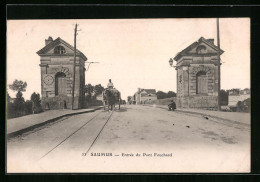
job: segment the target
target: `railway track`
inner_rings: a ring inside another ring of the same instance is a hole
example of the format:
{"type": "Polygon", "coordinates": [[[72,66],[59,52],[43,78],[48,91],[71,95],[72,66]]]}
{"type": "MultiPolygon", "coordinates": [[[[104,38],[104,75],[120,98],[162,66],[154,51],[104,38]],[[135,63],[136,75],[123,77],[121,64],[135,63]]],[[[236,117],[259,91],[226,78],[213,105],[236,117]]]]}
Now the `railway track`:
{"type": "MultiPolygon", "coordinates": [[[[44,158],[54,151],[56,149],[59,147],[71,138],[83,128],[89,124],[103,112],[101,111],[98,112],[98,113],[88,120],[82,125],[75,130],[62,140],[47,152],[41,157],[40,157],[39,161],[40,160],[44,158]]],[[[103,130],[107,124],[108,122],[111,118],[114,112],[113,110],[106,119],[106,120],[102,127],[98,132],[98,133],[95,137],[93,141],[92,140],[91,144],[86,151],[86,155],[89,152],[96,142],[101,134],[103,130]]]]}

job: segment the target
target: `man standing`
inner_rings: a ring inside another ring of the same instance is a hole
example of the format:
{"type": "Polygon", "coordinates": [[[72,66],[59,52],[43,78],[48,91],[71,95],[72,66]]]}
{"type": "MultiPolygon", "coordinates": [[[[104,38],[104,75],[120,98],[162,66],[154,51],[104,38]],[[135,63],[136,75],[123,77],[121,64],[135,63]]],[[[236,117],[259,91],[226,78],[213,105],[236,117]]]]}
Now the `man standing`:
{"type": "Polygon", "coordinates": [[[107,84],[107,88],[112,89],[113,89],[114,86],[111,80],[112,79],[109,79],[109,83],[107,84]]]}
{"type": "Polygon", "coordinates": [[[172,110],[173,112],[176,108],[176,105],[174,101],[172,99],[171,102],[168,106],[170,112],[172,110]]]}

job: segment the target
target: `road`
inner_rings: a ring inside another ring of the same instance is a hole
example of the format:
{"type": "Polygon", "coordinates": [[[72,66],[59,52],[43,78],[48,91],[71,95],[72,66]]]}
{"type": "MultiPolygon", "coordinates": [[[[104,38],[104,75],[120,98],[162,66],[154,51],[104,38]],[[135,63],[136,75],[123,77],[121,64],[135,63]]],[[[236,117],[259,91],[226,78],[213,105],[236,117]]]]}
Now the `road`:
{"type": "Polygon", "coordinates": [[[142,172],[167,172],[171,173],[196,172],[208,173],[231,172],[250,172],[250,125],[242,123],[230,123],[229,121],[202,117],[197,115],[168,111],[164,109],[152,107],[132,105],[123,105],[121,109],[110,112],[102,110],[63,118],[51,124],[46,125],[33,131],[24,134],[18,137],[12,138],[7,141],[7,172],[37,172],[50,173],[54,172],[93,173],[114,172],[112,173],[125,172],[133,172],[137,173],[142,172]]]}

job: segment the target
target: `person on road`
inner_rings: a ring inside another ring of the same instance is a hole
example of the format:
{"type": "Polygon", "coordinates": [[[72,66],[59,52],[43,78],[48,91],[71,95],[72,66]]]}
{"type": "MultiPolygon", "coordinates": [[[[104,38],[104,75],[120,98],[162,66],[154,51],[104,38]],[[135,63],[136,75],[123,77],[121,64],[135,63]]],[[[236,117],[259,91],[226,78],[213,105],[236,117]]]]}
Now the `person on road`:
{"type": "Polygon", "coordinates": [[[171,102],[168,106],[170,112],[172,110],[173,112],[176,108],[176,105],[174,101],[172,99],[171,102]]]}
{"type": "Polygon", "coordinates": [[[107,84],[107,88],[112,89],[113,89],[114,86],[111,80],[112,79],[109,79],[109,83],[107,84]]]}

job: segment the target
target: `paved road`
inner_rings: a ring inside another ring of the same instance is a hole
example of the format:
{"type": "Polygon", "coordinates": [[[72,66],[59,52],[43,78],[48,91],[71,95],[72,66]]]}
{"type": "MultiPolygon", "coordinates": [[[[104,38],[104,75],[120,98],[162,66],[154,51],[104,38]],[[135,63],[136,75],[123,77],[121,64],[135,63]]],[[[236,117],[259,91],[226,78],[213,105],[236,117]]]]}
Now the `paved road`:
{"type": "Polygon", "coordinates": [[[200,172],[250,172],[250,125],[242,123],[231,123],[227,121],[214,119],[206,119],[201,116],[168,111],[163,109],[143,106],[127,105],[118,110],[111,112],[101,110],[90,113],[82,114],[64,118],[58,121],[15,138],[9,139],[7,143],[7,166],[8,172],[108,172],[200,172]]]}

